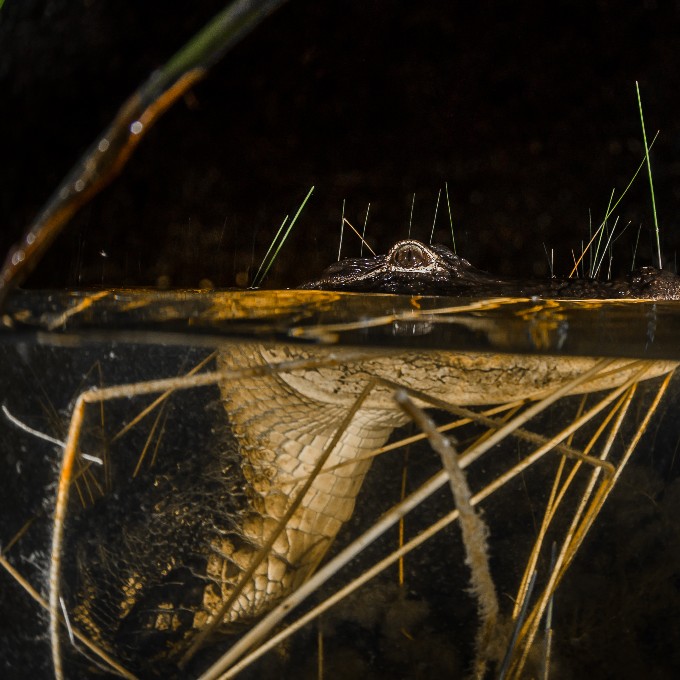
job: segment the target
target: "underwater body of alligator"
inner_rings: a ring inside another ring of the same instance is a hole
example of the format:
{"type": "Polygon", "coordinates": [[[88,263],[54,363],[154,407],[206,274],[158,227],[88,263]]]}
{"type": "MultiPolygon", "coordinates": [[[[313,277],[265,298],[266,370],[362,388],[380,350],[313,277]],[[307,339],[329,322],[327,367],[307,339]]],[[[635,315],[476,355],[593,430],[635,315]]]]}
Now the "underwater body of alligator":
{"type": "MultiPolygon", "coordinates": [[[[168,676],[193,640],[228,599],[333,440],[339,425],[371,379],[378,381],[344,429],[320,473],[240,594],[221,616],[220,631],[238,631],[269,610],[309,577],[354,509],[355,500],[371,463],[364,456],[384,444],[394,429],[408,420],[394,402],[392,387],[378,383],[396,379],[406,387],[464,406],[503,403],[517,398],[538,399],[594,367],[592,358],[405,351],[389,354],[377,352],[357,363],[338,361],[337,349],[239,343],[220,346],[218,368],[233,371],[294,360],[336,358],[327,365],[220,382],[220,391],[229,422],[221,453],[208,464],[197,455],[165,466],[161,461],[150,476],[132,481],[124,533],[107,521],[107,500],[72,517],[65,553],[72,562],[65,596],[74,621],[87,635],[133,669],[168,676]],[[147,489],[141,504],[134,487],[147,489]]],[[[505,297],[680,300],[680,277],[646,267],[624,281],[603,283],[582,280],[508,281],[480,272],[442,246],[427,247],[415,241],[401,241],[384,256],[362,260],[347,260],[333,265],[318,279],[301,288],[426,295],[505,297]]],[[[612,388],[631,378],[639,367],[623,368],[580,385],[574,393],[612,388]]],[[[643,377],[653,377],[672,369],[671,362],[658,362],[643,377]]]]}

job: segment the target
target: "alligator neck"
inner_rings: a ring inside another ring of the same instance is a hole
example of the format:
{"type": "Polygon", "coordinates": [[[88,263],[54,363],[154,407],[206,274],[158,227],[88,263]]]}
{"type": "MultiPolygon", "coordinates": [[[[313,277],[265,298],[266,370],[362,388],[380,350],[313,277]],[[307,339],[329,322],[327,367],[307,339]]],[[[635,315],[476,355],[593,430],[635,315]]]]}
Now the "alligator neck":
{"type": "MultiPolygon", "coordinates": [[[[314,481],[255,575],[255,585],[262,576],[262,586],[241,601],[227,617],[231,620],[250,618],[258,612],[265,600],[269,603],[298,586],[318,564],[342,526],[352,516],[356,498],[371,462],[365,455],[383,445],[395,427],[406,421],[398,409],[358,408],[333,447],[332,442],[353,401],[344,399],[334,403],[324,398],[326,391],[318,389],[319,381],[324,381],[323,371],[307,370],[289,375],[275,374],[255,379],[246,377],[222,382],[220,388],[232,429],[242,455],[242,469],[249,486],[246,490],[249,507],[244,517],[243,536],[250,549],[225,546],[219,552],[223,555],[230,554],[241,571],[248,567],[255,551],[268,540],[293,501],[298,496],[321,457],[328,451],[326,463],[314,481]]],[[[220,352],[218,368],[229,370],[270,364],[272,351],[257,345],[233,345],[220,352]]]]}

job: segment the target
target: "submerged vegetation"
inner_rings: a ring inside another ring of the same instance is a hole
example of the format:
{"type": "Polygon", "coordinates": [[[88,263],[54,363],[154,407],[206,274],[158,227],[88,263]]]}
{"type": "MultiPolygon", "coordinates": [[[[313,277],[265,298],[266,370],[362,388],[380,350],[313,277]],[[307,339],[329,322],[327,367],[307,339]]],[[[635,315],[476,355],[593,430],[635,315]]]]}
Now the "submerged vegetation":
{"type": "MultiPolygon", "coordinates": [[[[573,663],[561,637],[565,622],[562,617],[573,606],[561,599],[559,585],[578,556],[586,536],[641,438],[649,441],[655,411],[663,402],[671,374],[662,381],[640,382],[645,375],[664,374],[673,369],[673,362],[652,362],[640,360],[586,360],[532,356],[429,352],[418,348],[423,336],[402,335],[402,354],[394,356],[395,348],[381,360],[374,344],[359,350],[273,345],[258,349],[258,345],[222,344],[220,354],[276,356],[286,357],[284,364],[268,363],[267,371],[285,381],[316,380],[310,360],[317,364],[331,395],[333,371],[345,371],[358,361],[356,379],[344,378],[344,390],[365,385],[362,377],[374,375],[379,383],[369,388],[369,405],[375,420],[376,408],[397,410],[396,404],[389,406],[392,392],[399,387],[419,403],[437,409],[437,424],[449,436],[454,432],[461,451],[459,459],[471,490],[457,489],[474,506],[483,502],[490,536],[471,514],[464,541],[486,622],[478,649],[478,670],[490,663],[509,677],[520,677],[525,663],[557,669],[573,663]],[[450,373],[440,389],[456,393],[454,398],[438,398],[431,385],[426,393],[419,389],[426,377],[408,383],[406,374],[396,376],[418,361],[432,361],[440,372],[448,362],[462,364],[460,374],[450,373]],[[537,396],[527,388],[523,374],[549,376],[571,364],[574,378],[545,389],[543,399],[526,402],[526,397],[537,396]],[[494,623],[493,590],[483,555],[487,539],[491,552],[491,573],[500,594],[515,591],[513,612],[509,614],[507,598],[501,597],[501,623],[494,623]],[[491,361],[501,382],[479,385],[479,375],[469,364],[479,363],[488,377],[491,361]],[[569,392],[605,388],[605,392],[568,398],[569,392]],[[556,612],[543,628],[543,613],[551,608],[556,592],[556,612]],[[492,407],[465,406],[482,402],[499,404],[492,407]],[[554,650],[544,636],[556,636],[554,650]]],[[[474,610],[460,602],[468,599],[460,572],[464,561],[458,537],[445,529],[465,511],[465,502],[452,504],[448,494],[434,492],[447,485],[451,474],[437,470],[436,458],[425,464],[426,448],[408,452],[407,487],[399,483],[400,468],[393,454],[367,477],[368,493],[376,494],[372,502],[365,494],[359,497],[358,510],[339,542],[349,544],[240,640],[206,677],[218,677],[231,666],[230,677],[249,662],[239,659],[254,646],[250,660],[257,658],[304,624],[390,566],[402,564],[399,575],[390,575],[369,589],[367,599],[376,610],[362,612],[357,604],[344,609],[346,619],[324,613],[331,630],[325,644],[327,662],[332,665],[333,645],[351,645],[353,639],[333,634],[375,624],[378,648],[392,649],[383,635],[411,636],[409,663],[459,669],[470,665],[470,637],[457,633],[461,643],[438,659],[428,659],[428,647],[413,625],[435,632],[439,644],[460,626],[473,633],[474,610]],[[351,580],[327,603],[321,603],[302,616],[299,623],[276,634],[271,642],[264,642],[267,632],[277,628],[282,619],[349,562],[351,580]],[[387,610],[400,610],[406,631],[389,633],[377,619],[387,610]],[[411,552],[444,531],[444,535],[419,557],[411,552]],[[396,493],[398,502],[390,511],[384,501],[396,493]],[[406,523],[395,537],[389,529],[406,523]],[[379,545],[365,550],[387,530],[379,545]],[[365,533],[357,538],[355,532],[361,528],[365,533]]],[[[185,464],[181,462],[187,450],[198,451],[196,475],[208,474],[213,485],[214,458],[224,447],[215,431],[222,408],[213,385],[247,384],[261,399],[243,407],[260,410],[271,378],[249,376],[249,367],[205,372],[215,358],[205,350],[160,344],[142,347],[113,340],[74,354],[66,348],[31,347],[28,358],[37,362],[71,364],[73,372],[68,382],[76,386],[88,363],[98,360],[104,385],[81,393],[74,409],[61,473],[56,536],[80,524],[75,520],[85,512],[96,522],[97,507],[107,507],[107,518],[127,516],[122,533],[134,546],[151,524],[144,518],[156,502],[152,491],[138,498],[133,495],[144,480],[150,482],[185,464]],[[175,364],[180,376],[125,385],[125,375],[142,379],[140,360],[144,355],[148,378],[159,377],[159,366],[175,364]],[[142,522],[136,524],[127,508],[140,503],[142,522]],[[191,413],[194,426],[187,428],[184,416],[191,413]],[[62,495],[72,486],[71,503],[62,495]],[[187,359],[195,368],[187,370],[187,359]]],[[[329,311],[328,300],[311,293],[287,293],[291,308],[285,314],[271,293],[254,292],[237,294],[215,293],[202,313],[197,305],[207,294],[197,294],[196,302],[181,295],[154,302],[152,294],[142,306],[132,293],[127,304],[143,315],[158,314],[162,322],[175,304],[194,309],[193,319],[177,307],[178,319],[198,330],[198,320],[214,324],[215,304],[229,305],[231,324],[245,319],[257,338],[277,316],[288,326],[288,314],[329,311]],[[257,308],[261,330],[247,317],[257,308]],[[243,306],[244,316],[233,312],[243,306]]],[[[459,310],[434,308],[420,312],[435,339],[439,330],[446,333],[439,341],[449,345],[463,340],[446,329],[478,325],[486,317],[489,324],[500,311],[497,303],[481,301],[476,305],[462,305],[459,310]]],[[[34,493],[33,504],[41,499],[35,490],[50,486],[53,474],[48,452],[55,444],[37,441],[33,432],[4,421],[8,446],[30,443],[32,466],[43,460],[42,469],[34,466],[28,484],[34,493]]],[[[68,315],[52,310],[53,332],[76,332],[80,315],[87,324],[112,322],[106,298],[67,306],[68,315]]],[[[34,544],[51,523],[52,512],[29,520],[25,530],[11,541],[11,555],[34,544]]],[[[79,535],[65,533],[54,545],[50,562],[52,584],[62,582],[61,568],[74,569],[68,552],[62,555],[62,544],[78,545],[79,535]],[[65,567],[59,568],[60,554],[65,567]]],[[[398,451],[419,439],[437,437],[429,424],[423,424],[426,433],[406,432],[383,448],[365,450],[361,457],[370,460],[383,452],[398,451]]],[[[541,319],[549,336],[559,337],[550,319],[571,314],[569,305],[554,310],[548,302],[543,312],[527,307],[527,318],[541,319]]],[[[343,421],[328,431],[341,439],[367,395],[356,394],[342,407],[343,421]]],[[[378,309],[362,323],[350,319],[344,327],[371,330],[399,328],[400,321],[380,317],[378,309]]],[[[72,653],[72,644],[56,625],[72,677],[78,668],[91,669],[91,662],[72,653]]],[[[320,323],[311,316],[304,329],[310,336],[329,337],[340,333],[343,323],[320,323]]],[[[121,663],[119,655],[135,642],[129,641],[122,647],[97,644],[91,649],[121,663]]],[[[144,667],[127,651],[122,666],[147,675],[153,670],[144,667]]],[[[9,413],[24,413],[35,409],[35,396],[27,393],[24,407],[14,402],[9,413]]],[[[315,418],[321,424],[337,407],[321,400],[315,418]]],[[[69,629],[76,636],[82,616],[76,607],[69,612],[69,629]]],[[[64,378],[48,386],[51,393],[72,394],[64,378]]],[[[109,309],[123,320],[126,314],[122,297],[109,309]]],[[[380,677],[380,668],[392,669],[393,659],[385,658],[371,672],[380,677]]],[[[272,413],[283,422],[290,419],[284,403],[272,413]]],[[[34,580],[45,565],[44,556],[30,568],[34,580]]],[[[141,581],[143,596],[154,582],[151,573],[141,581]]],[[[406,298],[403,320],[416,319],[406,298]]],[[[304,657],[290,659],[293,669],[306,665],[304,657]]],[[[499,317],[499,329],[507,328],[512,315],[499,317]]],[[[23,379],[20,370],[5,372],[12,381],[23,379]]],[[[51,622],[58,624],[60,608],[52,606],[51,622]]],[[[121,553],[113,563],[125,564],[131,557],[121,553]]],[[[227,399],[228,413],[238,419],[238,412],[227,399]]],[[[161,549],[163,538],[154,534],[153,545],[161,549]]],[[[354,298],[365,312],[371,303],[354,298]]],[[[314,475],[297,479],[316,485],[314,475]]],[[[60,603],[62,586],[57,586],[55,602],[60,603]]],[[[67,584],[73,575],[66,570],[62,576],[67,584]]],[[[15,352],[4,353],[11,366],[15,352]]],[[[65,602],[71,602],[72,592],[65,591],[65,602]]],[[[44,313],[35,320],[43,324],[47,319],[44,313]]],[[[332,469],[344,470],[343,464],[334,463],[332,469]]],[[[24,312],[16,317],[30,323],[24,312]]],[[[196,658],[206,664],[205,653],[196,658]]],[[[577,329],[576,316],[569,325],[577,329]]],[[[259,555],[269,560],[266,549],[259,555]]]]}

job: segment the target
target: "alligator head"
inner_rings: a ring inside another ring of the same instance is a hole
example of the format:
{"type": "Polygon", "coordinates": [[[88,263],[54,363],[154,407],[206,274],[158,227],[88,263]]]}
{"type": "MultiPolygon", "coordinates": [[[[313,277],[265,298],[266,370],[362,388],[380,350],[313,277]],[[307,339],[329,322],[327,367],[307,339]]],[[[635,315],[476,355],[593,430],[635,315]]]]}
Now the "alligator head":
{"type": "Polygon", "coordinates": [[[623,299],[680,300],[680,276],[652,267],[644,267],[631,273],[624,279],[603,281],[581,278],[553,278],[542,280],[517,280],[500,278],[478,269],[443,245],[427,246],[415,240],[404,240],[396,243],[387,254],[364,259],[344,259],[328,267],[318,279],[303,284],[300,288],[309,289],[427,295],[444,295],[458,297],[525,297],[575,299],[623,299]]]}

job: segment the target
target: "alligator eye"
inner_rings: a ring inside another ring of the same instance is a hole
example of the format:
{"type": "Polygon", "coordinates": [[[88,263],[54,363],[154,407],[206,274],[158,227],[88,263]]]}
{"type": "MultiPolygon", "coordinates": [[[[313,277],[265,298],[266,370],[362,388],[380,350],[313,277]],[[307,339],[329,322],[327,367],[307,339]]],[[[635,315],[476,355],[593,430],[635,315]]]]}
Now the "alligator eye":
{"type": "Polygon", "coordinates": [[[389,255],[389,259],[394,265],[404,269],[417,269],[429,265],[432,259],[426,248],[420,244],[414,241],[402,241],[394,246],[389,255]]]}

